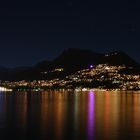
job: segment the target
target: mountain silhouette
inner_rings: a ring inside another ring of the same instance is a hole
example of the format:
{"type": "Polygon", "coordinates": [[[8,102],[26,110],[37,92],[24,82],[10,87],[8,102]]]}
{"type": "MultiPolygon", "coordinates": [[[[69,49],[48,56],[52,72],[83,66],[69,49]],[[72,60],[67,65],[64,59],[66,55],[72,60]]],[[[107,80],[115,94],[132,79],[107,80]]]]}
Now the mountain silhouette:
{"type": "Polygon", "coordinates": [[[48,79],[65,77],[65,76],[73,73],[79,70],[89,68],[90,65],[106,64],[111,65],[124,65],[127,67],[131,67],[129,66],[136,68],[136,71],[139,71],[139,64],[136,62],[129,56],[125,53],[121,51],[117,51],[106,54],[101,53],[97,53],[90,50],[85,50],[73,48],[69,48],[71,49],[64,50],[61,55],[56,58],[52,61],[47,61],[47,60],[40,62],[37,64],[31,67],[27,67],[15,68],[11,69],[0,67],[0,80],[29,80],[48,79]],[[57,72],[53,73],[49,72],[57,68],[64,68],[64,71],[61,73],[57,72]],[[42,75],[43,72],[48,72],[48,74],[46,75],[42,75]]]}

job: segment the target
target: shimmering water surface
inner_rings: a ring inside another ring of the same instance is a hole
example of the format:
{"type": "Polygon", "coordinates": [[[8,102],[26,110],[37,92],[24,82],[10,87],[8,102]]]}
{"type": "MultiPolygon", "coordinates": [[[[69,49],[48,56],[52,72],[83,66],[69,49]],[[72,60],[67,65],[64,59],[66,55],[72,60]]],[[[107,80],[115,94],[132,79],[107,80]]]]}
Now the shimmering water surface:
{"type": "Polygon", "coordinates": [[[30,93],[22,92],[24,93],[0,92],[0,139],[3,140],[15,139],[22,140],[28,140],[26,139],[35,140],[93,140],[140,140],[140,92],[128,92],[96,91],[82,92],[66,91],[60,90],[62,91],[53,91],[30,93]]]}

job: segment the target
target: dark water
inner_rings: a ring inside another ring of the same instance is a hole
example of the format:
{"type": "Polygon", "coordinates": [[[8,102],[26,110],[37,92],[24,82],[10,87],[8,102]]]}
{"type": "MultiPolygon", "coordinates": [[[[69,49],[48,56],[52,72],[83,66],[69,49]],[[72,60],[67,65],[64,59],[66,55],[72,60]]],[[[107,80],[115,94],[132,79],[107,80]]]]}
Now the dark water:
{"type": "Polygon", "coordinates": [[[6,93],[0,92],[0,139],[3,140],[15,139],[20,140],[38,140],[42,139],[47,140],[111,140],[140,140],[140,92],[107,92],[103,91],[91,92],[79,92],[75,93],[71,91],[49,91],[42,93],[6,93]]]}

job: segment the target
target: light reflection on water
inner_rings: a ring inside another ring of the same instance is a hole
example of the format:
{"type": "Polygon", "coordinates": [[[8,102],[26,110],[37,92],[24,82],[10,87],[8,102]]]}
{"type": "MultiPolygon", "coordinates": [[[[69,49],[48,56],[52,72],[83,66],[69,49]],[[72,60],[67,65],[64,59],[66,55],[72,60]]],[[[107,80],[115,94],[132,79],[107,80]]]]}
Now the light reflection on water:
{"type": "Polygon", "coordinates": [[[137,92],[122,92],[100,91],[79,92],[69,91],[50,91],[39,93],[40,92],[32,93],[25,93],[27,92],[19,93],[8,93],[0,92],[0,137],[4,140],[8,140],[13,138],[23,140],[31,139],[58,140],[94,140],[98,139],[111,140],[122,140],[126,139],[131,140],[140,139],[140,94],[137,92]]]}
{"type": "Polygon", "coordinates": [[[90,91],[88,94],[88,121],[87,125],[88,135],[88,139],[91,140],[94,138],[95,132],[95,114],[94,110],[95,106],[95,99],[94,95],[95,97],[94,92],[90,91]]]}

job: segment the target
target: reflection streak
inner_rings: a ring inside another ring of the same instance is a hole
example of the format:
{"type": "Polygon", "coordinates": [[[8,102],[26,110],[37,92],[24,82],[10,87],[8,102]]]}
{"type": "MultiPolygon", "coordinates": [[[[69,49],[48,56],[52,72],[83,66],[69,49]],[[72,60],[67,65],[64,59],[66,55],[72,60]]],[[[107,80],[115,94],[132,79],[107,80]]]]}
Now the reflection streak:
{"type": "Polygon", "coordinates": [[[89,99],[88,108],[88,140],[93,140],[94,139],[95,127],[95,114],[94,110],[95,100],[95,95],[93,91],[90,91],[88,95],[88,101],[89,99]]]}

